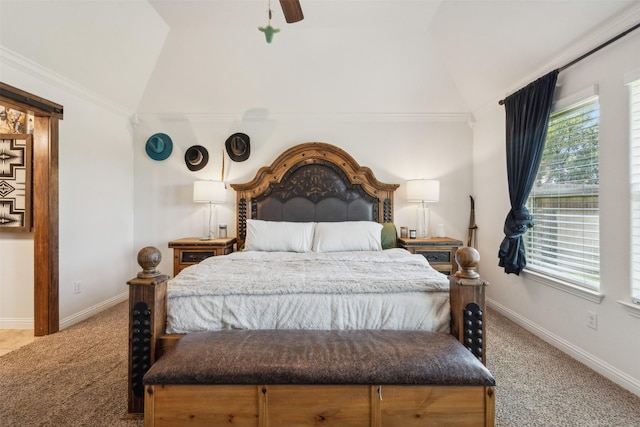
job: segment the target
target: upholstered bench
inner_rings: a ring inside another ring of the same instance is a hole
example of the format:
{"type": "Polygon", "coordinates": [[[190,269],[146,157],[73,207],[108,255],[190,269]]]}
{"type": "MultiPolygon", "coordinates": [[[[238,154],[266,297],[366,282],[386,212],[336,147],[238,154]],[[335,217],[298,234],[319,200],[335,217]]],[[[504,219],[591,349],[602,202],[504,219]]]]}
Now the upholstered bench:
{"type": "Polygon", "coordinates": [[[399,331],[236,330],[188,334],[154,364],[144,377],[145,391],[145,426],[196,425],[274,426],[315,425],[355,426],[394,425],[494,425],[494,378],[482,363],[451,335],[437,332],[399,331]]]}

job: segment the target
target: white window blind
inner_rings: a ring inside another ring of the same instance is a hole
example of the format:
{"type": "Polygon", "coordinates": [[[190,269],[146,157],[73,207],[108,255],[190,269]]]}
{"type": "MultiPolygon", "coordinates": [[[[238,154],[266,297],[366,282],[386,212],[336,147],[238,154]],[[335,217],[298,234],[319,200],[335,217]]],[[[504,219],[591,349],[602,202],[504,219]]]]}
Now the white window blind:
{"type": "Polygon", "coordinates": [[[574,285],[597,290],[600,282],[599,271],[599,207],[598,203],[599,177],[599,109],[598,98],[594,96],[582,102],[552,113],[541,164],[526,206],[533,216],[534,226],[524,235],[527,254],[527,269],[574,285]]]}
{"type": "Polygon", "coordinates": [[[631,143],[631,214],[632,222],[631,226],[632,246],[632,296],[635,302],[640,303],[640,80],[636,80],[630,84],[631,114],[631,127],[630,131],[631,143]]]}

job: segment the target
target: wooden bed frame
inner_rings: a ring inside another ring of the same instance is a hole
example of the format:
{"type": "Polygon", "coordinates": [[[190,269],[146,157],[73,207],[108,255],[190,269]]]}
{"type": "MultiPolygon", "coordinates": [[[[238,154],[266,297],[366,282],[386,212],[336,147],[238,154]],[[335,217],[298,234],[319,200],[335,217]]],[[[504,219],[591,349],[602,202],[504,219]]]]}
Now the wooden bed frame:
{"type": "MultiPolygon", "coordinates": [[[[242,248],[246,235],[246,222],[248,218],[271,220],[302,221],[371,220],[383,223],[393,223],[393,194],[399,185],[380,183],[369,168],[360,166],[348,153],[330,144],[314,142],[295,146],[284,152],[269,166],[262,167],[251,182],[230,185],[237,192],[238,248],[242,248]],[[333,213],[344,209],[346,217],[334,218],[333,213]]],[[[134,416],[144,413],[145,392],[142,378],[164,351],[175,345],[182,335],[165,333],[166,319],[166,287],[169,277],[156,271],[161,255],[157,248],[147,247],[138,252],[138,261],[143,269],[136,278],[129,281],[130,289],[128,413],[134,416]]],[[[486,347],[484,313],[485,308],[484,291],[485,282],[474,272],[479,258],[474,249],[462,248],[460,259],[456,257],[460,270],[450,278],[451,334],[464,344],[484,364],[486,347]]],[[[492,389],[487,393],[491,402],[488,408],[486,426],[493,423],[492,389]]],[[[316,401],[313,393],[295,398],[316,401]]],[[[456,387],[449,387],[452,393],[456,394],[456,387]]]]}

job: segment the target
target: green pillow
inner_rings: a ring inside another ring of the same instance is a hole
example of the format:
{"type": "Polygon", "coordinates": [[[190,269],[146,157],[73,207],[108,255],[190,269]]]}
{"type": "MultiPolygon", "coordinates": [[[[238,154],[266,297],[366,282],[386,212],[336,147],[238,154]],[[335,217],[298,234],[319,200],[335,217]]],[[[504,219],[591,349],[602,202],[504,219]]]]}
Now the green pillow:
{"type": "Polygon", "coordinates": [[[391,223],[384,223],[383,228],[381,232],[381,241],[382,249],[388,249],[397,247],[397,230],[395,224],[391,223]]]}

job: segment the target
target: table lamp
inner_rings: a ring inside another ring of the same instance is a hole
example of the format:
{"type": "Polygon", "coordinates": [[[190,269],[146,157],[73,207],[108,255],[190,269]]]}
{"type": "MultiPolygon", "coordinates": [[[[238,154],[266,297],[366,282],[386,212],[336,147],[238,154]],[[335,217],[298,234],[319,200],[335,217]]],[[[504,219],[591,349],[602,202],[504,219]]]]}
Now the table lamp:
{"type": "Polygon", "coordinates": [[[418,236],[424,238],[430,238],[429,227],[429,208],[427,207],[427,203],[439,201],[440,183],[438,180],[422,179],[414,179],[406,181],[406,200],[409,202],[420,202],[421,206],[418,211],[419,225],[418,236]]]}
{"type": "Polygon", "coordinates": [[[215,237],[214,234],[215,227],[213,227],[214,219],[214,214],[216,214],[215,205],[226,202],[226,188],[224,182],[212,180],[203,180],[201,181],[195,181],[193,189],[193,201],[197,203],[208,203],[208,209],[203,210],[203,235],[200,240],[210,240],[215,237]]]}

